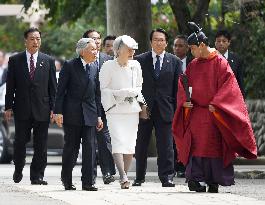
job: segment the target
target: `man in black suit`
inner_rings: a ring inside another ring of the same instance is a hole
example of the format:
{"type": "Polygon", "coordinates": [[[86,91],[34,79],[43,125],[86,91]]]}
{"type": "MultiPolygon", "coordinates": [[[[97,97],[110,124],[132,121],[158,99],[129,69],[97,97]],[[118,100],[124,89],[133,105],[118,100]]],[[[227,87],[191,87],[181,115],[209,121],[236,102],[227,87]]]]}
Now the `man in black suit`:
{"type": "Polygon", "coordinates": [[[140,186],[145,180],[147,161],[147,151],[153,127],[155,128],[156,144],[158,157],[157,161],[158,167],[158,175],[163,187],[174,187],[173,178],[175,173],[174,168],[174,161],[173,140],[171,128],[176,102],[176,97],[178,82],[178,77],[181,72],[182,63],[177,57],[169,53],[165,52],[168,40],[168,35],[164,30],[159,28],[160,29],[155,29],[151,32],[150,37],[152,51],[147,52],[137,56],[135,58],[141,64],[143,79],[143,83],[142,92],[146,102],[151,112],[151,117],[147,120],[140,120],[136,145],[136,178],[132,186],[140,186]]]}
{"type": "Polygon", "coordinates": [[[192,56],[190,55],[189,54],[189,49],[187,40],[187,36],[183,35],[177,35],[174,40],[173,47],[173,51],[176,56],[182,61],[182,72],[184,73],[186,70],[186,68],[188,65],[192,60],[192,56]]]}
{"type": "MultiPolygon", "coordinates": [[[[188,65],[192,60],[191,54],[190,56],[189,53],[189,49],[187,40],[187,36],[183,35],[177,35],[174,40],[173,47],[173,51],[176,56],[182,61],[182,72],[184,73],[186,70],[186,68],[188,65]]],[[[173,145],[175,157],[175,170],[177,174],[177,178],[178,177],[182,178],[185,177],[185,167],[182,162],[178,162],[177,152],[175,143],[173,140],[173,145]]]]}
{"type": "Polygon", "coordinates": [[[234,53],[229,50],[228,51],[231,41],[231,37],[230,33],[226,30],[220,30],[216,33],[215,40],[215,46],[218,51],[226,58],[230,66],[234,73],[241,91],[241,92],[244,98],[245,96],[244,86],[243,84],[244,72],[240,58],[234,53]]]}
{"type": "Polygon", "coordinates": [[[63,184],[66,190],[74,190],[76,189],[72,182],[72,171],[76,163],[80,146],[81,138],[82,140],[82,189],[88,191],[95,191],[99,190],[95,186],[96,173],[94,172],[96,164],[96,127],[99,131],[103,127],[103,123],[101,119],[101,107],[100,89],[98,75],[98,70],[93,62],[96,60],[97,49],[94,40],[90,38],[82,38],[77,42],[76,51],[79,57],[73,59],[65,62],[60,73],[55,105],[56,122],[59,127],[63,125],[65,134],[64,138],[65,142],[63,150],[61,178],[63,184]]]}
{"type": "Polygon", "coordinates": [[[14,113],[15,127],[15,135],[13,160],[15,165],[15,171],[13,177],[14,183],[19,183],[23,176],[22,171],[25,164],[26,144],[31,139],[31,131],[33,128],[33,143],[34,153],[30,169],[30,176],[31,184],[40,184],[47,185],[47,182],[43,180],[44,172],[47,162],[47,139],[49,122],[53,115],[53,108],[56,91],[55,65],[53,59],[49,56],[39,51],[41,43],[41,32],[36,28],[31,28],[25,31],[24,35],[26,51],[22,52],[10,57],[8,65],[7,82],[5,105],[5,117],[8,122],[10,120],[12,112],[14,113]]]}
{"type": "MultiPolygon", "coordinates": [[[[108,184],[115,181],[113,175],[117,174],[116,173],[114,161],[112,155],[112,151],[110,135],[108,130],[106,116],[103,108],[101,105],[102,113],[102,120],[104,124],[104,126],[102,130],[98,132],[97,133],[98,156],[98,159],[101,170],[103,176],[103,180],[104,184],[108,184]]],[[[97,58],[95,62],[96,65],[99,71],[104,62],[112,59],[112,57],[102,52],[100,52],[101,46],[101,36],[99,32],[95,30],[91,29],[92,30],[87,30],[83,35],[84,38],[90,38],[94,39],[97,47],[97,58]]]]}

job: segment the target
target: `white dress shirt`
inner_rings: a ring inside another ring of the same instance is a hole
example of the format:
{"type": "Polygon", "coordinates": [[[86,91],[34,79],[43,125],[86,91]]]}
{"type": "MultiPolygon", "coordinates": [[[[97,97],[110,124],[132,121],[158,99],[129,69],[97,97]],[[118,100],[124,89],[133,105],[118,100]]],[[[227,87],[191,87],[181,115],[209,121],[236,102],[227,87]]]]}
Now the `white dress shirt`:
{"type": "Polygon", "coordinates": [[[186,70],[187,62],[186,64],[187,59],[187,55],[185,58],[181,59],[182,63],[182,72],[184,73],[186,70]]]}
{"type": "MultiPolygon", "coordinates": [[[[159,55],[160,63],[160,71],[162,67],[162,66],[165,53],[165,51],[164,51],[159,55]]],[[[157,54],[152,50],[153,65],[153,66],[155,70],[155,64],[157,60],[157,56],[156,58],[157,54]]]]}
{"type": "Polygon", "coordinates": [[[223,56],[227,59],[228,59],[228,49],[224,54],[223,56]]]}
{"type": "MultiPolygon", "coordinates": [[[[30,60],[31,54],[26,50],[27,63],[29,72],[30,72],[30,60]]],[[[38,50],[37,52],[33,54],[34,67],[36,68],[37,59],[38,55],[38,50]]]]}

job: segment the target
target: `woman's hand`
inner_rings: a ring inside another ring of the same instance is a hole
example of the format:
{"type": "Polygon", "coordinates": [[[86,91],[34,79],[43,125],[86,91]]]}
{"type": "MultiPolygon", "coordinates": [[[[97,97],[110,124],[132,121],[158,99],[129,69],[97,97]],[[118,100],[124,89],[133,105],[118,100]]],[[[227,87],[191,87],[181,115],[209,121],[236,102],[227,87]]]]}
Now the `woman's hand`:
{"type": "Polygon", "coordinates": [[[190,102],[184,102],[183,107],[187,108],[191,108],[189,109],[193,108],[193,104],[190,102]]]}

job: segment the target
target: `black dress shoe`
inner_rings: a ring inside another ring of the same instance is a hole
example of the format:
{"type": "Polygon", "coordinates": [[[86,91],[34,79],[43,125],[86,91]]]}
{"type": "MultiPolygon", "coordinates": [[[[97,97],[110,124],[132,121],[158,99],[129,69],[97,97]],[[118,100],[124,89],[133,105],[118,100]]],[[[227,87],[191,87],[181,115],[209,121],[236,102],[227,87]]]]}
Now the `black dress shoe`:
{"type": "Polygon", "coordinates": [[[173,181],[169,180],[167,181],[162,183],[162,187],[175,187],[175,183],[174,185],[173,181]]]}
{"type": "Polygon", "coordinates": [[[45,181],[42,179],[33,179],[35,180],[31,180],[31,184],[34,185],[48,185],[47,181],[45,181]]]}
{"type": "Polygon", "coordinates": [[[95,185],[83,185],[82,188],[82,190],[89,191],[98,191],[98,189],[99,188],[95,187],[95,185]]]}
{"type": "Polygon", "coordinates": [[[76,190],[76,187],[72,184],[63,184],[63,185],[66,191],[67,190],[76,190]]]}
{"type": "Polygon", "coordinates": [[[13,176],[13,181],[16,183],[18,183],[22,180],[23,176],[22,172],[20,171],[16,171],[15,169],[13,176]]]}
{"type": "Polygon", "coordinates": [[[214,183],[213,184],[209,184],[208,192],[211,193],[218,193],[218,191],[219,185],[214,183]]]}
{"type": "Polygon", "coordinates": [[[199,182],[191,180],[189,181],[188,182],[188,186],[190,191],[202,192],[206,192],[206,186],[202,186],[199,182]]]}
{"type": "Polygon", "coordinates": [[[108,174],[104,176],[103,175],[103,180],[104,184],[110,184],[110,183],[115,181],[114,177],[112,175],[108,174]]]}
{"type": "Polygon", "coordinates": [[[135,179],[133,183],[132,182],[132,186],[141,186],[141,184],[145,182],[145,180],[141,180],[135,179]]]}

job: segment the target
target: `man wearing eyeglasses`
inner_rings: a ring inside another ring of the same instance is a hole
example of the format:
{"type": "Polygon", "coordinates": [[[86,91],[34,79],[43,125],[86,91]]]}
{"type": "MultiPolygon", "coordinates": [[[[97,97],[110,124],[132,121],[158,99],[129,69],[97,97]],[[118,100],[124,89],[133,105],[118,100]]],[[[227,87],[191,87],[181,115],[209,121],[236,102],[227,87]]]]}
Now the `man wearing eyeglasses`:
{"type": "Polygon", "coordinates": [[[141,64],[143,79],[142,93],[151,113],[150,119],[144,120],[140,119],[136,146],[136,178],[132,186],[140,186],[145,181],[145,177],[147,164],[147,151],[153,128],[155,128],[156,145],[158,157],[157,159],[158,169],[158,175],[163,187],[174,187],[173,178],[175,173],[174,168],[174,161],[173,140],[171,128],[176,102],[176,97],[178,82],[178,77],[181,72],[182,63],[179,58],[165,51],[168,43],[168,35],[164,29],[156,28],[150,34],[150,41],[152,50],[134,57],[141,64]]]}
{"type": "MultiPolygon", "coordinates": [[[[97,133],[98,156],[98,159],[101,170],[103,176],[103,180],[104,184],[109,184],[115,180],[113,176],[114,175],[116,174],[115,166],[114,161],[112,156],[111,141],[106,119],[105,112],[102,112],[102,118],[104,125],[103,129],[97,133]]],[[[96,65],[98,69],[98,71],[100,70],[103,63],[107,61],[112,59],[112,57],[102,52],[100,52],[101,47],[101,43],[102,41],[100,32],[97,31],[93,29],[89,29],[91,30],[87,30],[83,35],[83,38],[90,38],[94,39],[95,42],[97,47],[97,58],[95,62],[96,65]]],[[[104,110],[102,106],[102,110],[104,110]]]]}

